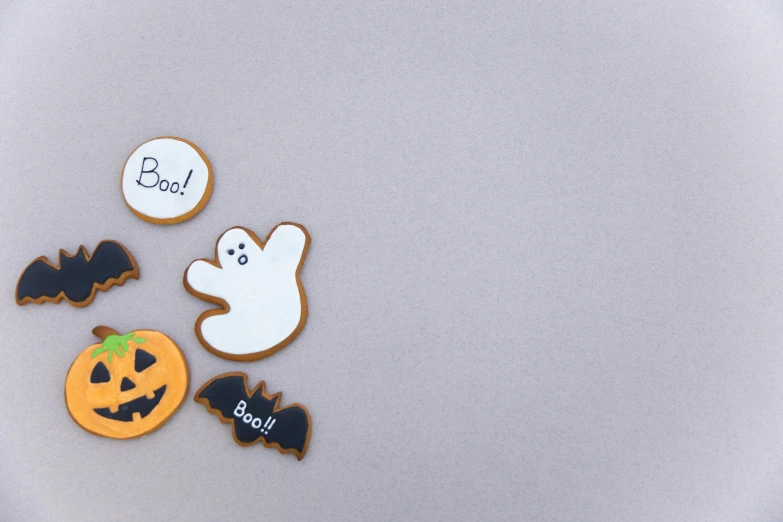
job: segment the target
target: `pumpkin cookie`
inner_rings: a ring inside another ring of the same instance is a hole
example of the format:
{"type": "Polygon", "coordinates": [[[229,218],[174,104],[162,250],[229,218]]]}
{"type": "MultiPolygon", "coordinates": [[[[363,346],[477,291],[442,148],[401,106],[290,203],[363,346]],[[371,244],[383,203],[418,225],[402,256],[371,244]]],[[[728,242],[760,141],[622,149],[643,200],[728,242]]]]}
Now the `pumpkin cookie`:
{"type": "Polygon", "coordinates": [[[187,394],[189,380],[187,363],[183,353],[172,340],[160,332],[148,330],[138,330],[122,335],[105,326],[97,326],[92,332],[103,341],[86,348],[71,365],[66,378],[65,395],[67,409],[76,423],[89,432],[110,438],[125,439],[143,436],[161,427],[179,407],[187,394]]]}

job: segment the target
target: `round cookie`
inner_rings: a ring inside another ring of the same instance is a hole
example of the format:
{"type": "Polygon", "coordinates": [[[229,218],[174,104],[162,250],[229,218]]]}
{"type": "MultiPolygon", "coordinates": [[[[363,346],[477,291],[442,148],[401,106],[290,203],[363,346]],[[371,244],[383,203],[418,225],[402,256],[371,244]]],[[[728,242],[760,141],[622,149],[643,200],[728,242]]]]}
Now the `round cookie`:
{"type": "Polygon", "coordinates": [[[190,219],[202,210],[211,196],[214,180],[211,164],[205,154],[194,144],[182,138],[166,136],[152,139],[142,144],[131,153],[124,164],[121,176],[121,188],[124,201],[134,214],[145,221],[158,224],[174,224],[190,219]]]}

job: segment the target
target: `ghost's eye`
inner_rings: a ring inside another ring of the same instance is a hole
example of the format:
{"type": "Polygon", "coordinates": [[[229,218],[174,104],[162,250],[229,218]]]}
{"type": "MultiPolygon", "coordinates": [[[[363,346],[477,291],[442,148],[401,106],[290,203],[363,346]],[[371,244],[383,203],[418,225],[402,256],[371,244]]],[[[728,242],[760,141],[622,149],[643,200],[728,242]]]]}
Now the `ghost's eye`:
{"type": "Polygon", "coordinates": [[[245,247],[244,243],[240,243],[239,245],[239,249],[244,249],[245,247]]]}
{"type": "Polygon", "coordinates": [[[234,254],[234,250],[233,249],[229,249],[228,252],[229,255],[233,255],[234,254]]]}
{"type": "Polygon", "coordinates": [[[110,374],[107,368],[103,362],[99,362],[94,368],[91,374],[90,379],[90,383],[105,383],[110,381],[110,374]]]}

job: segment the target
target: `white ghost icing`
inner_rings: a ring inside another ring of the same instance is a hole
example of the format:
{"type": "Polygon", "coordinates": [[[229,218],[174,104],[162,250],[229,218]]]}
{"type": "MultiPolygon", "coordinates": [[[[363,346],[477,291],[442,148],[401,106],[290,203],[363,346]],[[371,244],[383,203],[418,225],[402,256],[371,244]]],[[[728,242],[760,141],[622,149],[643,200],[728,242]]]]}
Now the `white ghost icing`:
{"type": "Polygon", "coordinates": [[[299,225],[284,223],[274,229],[263,248],[242,228],[231,228],[218,239],[217,257],[220,267],[204,260],[196,260],[188,267],[185,277],[187,283],[194,292],[221,299],[228,304],[228,312],[199,318],[197,328],[202,339],[214,349],[227,355],[241,356],[259,353],[275,349],[292,335],[306,319],[304,290],[300,291],[297,270],[304,256],[308,241],[307,231],[299,225]]]}

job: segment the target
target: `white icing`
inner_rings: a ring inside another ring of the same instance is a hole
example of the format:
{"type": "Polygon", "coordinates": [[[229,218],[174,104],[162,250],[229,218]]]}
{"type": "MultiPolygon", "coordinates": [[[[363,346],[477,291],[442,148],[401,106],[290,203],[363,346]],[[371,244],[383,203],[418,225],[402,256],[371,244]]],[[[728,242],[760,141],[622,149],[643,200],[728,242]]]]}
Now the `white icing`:
{"type": "Polygon", "coordinates": [[[210,172],[207,164],[196,149],[186,142],[171,138],[157,138],[140,145],[129,157],[123,169],[121,186],[124,197],[129,206],[138,212],[151,218],[164,220],[173,219],[193,211],[204,197],[208,187],[210,172]]]}
{"type": "Polygon", "coordinates": [[[253,417],[253,415],[249,413],[244,413],[247,405],[245,401],[240,400],[237,405],[233,413],[235,417],[239,418],[246,424],[250,424],[255,429],[259,429],[260,432],[265,435],[269,433],[276,421],[271,416],[267,418],[262,427],[261,428],[262,419],[257,417],[253,417]]]}
{"type": "Polygon", "coordinates": [[[297,282],[296,272],[306,245],[306,235],[303,229],[294,224],[283,224],[276,228],[263,249],[242,228],[233,228],[224,233],[218,241],[217,252],[220,268],[201,260],[193,261],[186,273],[186,279],[191,288],[200,293],[220,298],[231,307],[228,313],[207,317],[200,325],[201,336],[212,347],[227,354],[242,355],[262,352],[278,345],[292,334],[304,318],[302,312],[302,299],[297,282]],[[240,264],[246,258],[246,264],[240,264]]]}

